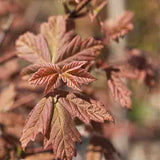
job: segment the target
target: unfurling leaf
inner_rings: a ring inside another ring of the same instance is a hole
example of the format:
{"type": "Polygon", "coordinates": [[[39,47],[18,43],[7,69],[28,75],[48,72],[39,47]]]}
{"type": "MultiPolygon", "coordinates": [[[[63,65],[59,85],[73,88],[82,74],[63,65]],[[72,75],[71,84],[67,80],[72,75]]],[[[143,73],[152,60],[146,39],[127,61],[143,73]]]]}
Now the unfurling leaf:
{"type": "Polygon", "coordinates": [[[57,88],[60,84],[60,80],[62,79],[67,85],[67,86],[72,88],[75,89],[80,90],[79,87],[79,86],[83,84],[87,84],[96,80],[95,79],[92,75],[85,70],[80,67],[87,63],[83,61],[79,62],[80,61],[74,61],[70,63],[65,65],[64,65],[62,69],[57,65],[59,64],[44,64],[38,71],[34,73],[30,80],[30,81],[32,84],[41,85],[46,85],[45,93],[47,93],[53,89],[57,88]]]}
{"type": "Polygon", "coordinates": [[[53,102],[51,97],[47,97],[49,98],[43,98],[34,108],[31,112],[27,120],[20,140],[23,148],[24,149],[31,140],[34,141],[36,137],[39,133],[41,133],[45,136],[47,134],[49,127],[51,119],[53,112],[53,102]]]}
{"type": "Polygon", "coordinates": [[[60,72],[60,67],[59,69],[58,65],[54,64],[56,65],[52,64],[47,64],[45,65],[39,69],[36,73],[34,73],[30,80],[32,84],[41,85],[46,85],[45,93],[46,93],[52,88],[54,89],[58,87],[60,82],[59,74],[60,72]]]}
{"type": "Polygon", "coordinates": [[[96,100],[86,97],[85,95],[85,97],[75,94],[71,93],[67,95],[65,96],[67,97],[63,97],[59,98],[59,102],[66,108],[73,117],[77,117],[83,121],[83,122],[88,123],[92,120],[96,121],[97,122],[104,122],[104,120],[113,121],[114,121],[113,117],[108,113],[104,107],[104,105],[100,102],[96,100]]]}
{"type": "Polygon", "coordinates": [[[107,79],[109,88],[110,88],[114,98],[116,99],[114,100],[118,100],[123,107],[131,108],[132,103],[131,100],[130,95],[131,97],[131,91],[127,89],[127,88],[122,81],[121,77],[117,74],[113,72],[107,72],[107,79]]]}
{"type": "Polygon", "coordinates": [[[58,103],[57,103],[55,108],[54,111],[53,118],[51,124],[51,130],[50,135],[48,141],[45,141],[45,147],[46,147],[51,144],[52,144],[54,155],[56,160],[60,159],[62,160],[64,159],[69,160],[73,159],[71,158],[76,155],[75,144],[75,142],[81,142],[81,137],[78,131],[75,127],[74,121],[73,120],[70,115],[68,111],[58,103]]]}
{"type": "Polygon", "coordinates": [[[87,70],[81,68],[81,66],[85,65],[86,63],[86,61],[75,61],[73,62],[72,62],[68,64],[64,65],[64,67],[62,69],[62,80],[66,83],[68,87],[70,87],[74,89],[80,90],[79,87],[79,85],[83,84],[87,84],[96,80],[88,71],[87,73],[87,70]]]}
{"type": "Polygon", "coordinates": [[[124,14],[115,21],[108,20],[105,25],[105,29],[107,33],[106,32],[106,37],[107,39],[111,39],[114,40],[119,41],[119,38],[121,38],[125,36],[128,32],[132,31],[134,27],[133,23],[134,13],[130,11],[126,11],[124,14]]]}

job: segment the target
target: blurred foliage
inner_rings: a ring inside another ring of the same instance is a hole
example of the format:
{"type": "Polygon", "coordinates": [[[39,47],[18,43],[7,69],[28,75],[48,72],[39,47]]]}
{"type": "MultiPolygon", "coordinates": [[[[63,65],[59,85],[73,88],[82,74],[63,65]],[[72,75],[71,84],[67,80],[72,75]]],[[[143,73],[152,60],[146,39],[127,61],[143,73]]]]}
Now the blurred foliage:
{"type": "Polygon", "coordinates": [[[131,10],[135,11],[135,28],[133,32],[128,36],[128,46],[131,47],[138,48],[146,51],[151,52],[158,54],[160,50],[159,42],[160,38],[160,2],[157,0],[151,0],[146,2],[146,0],[127,0],[127,7],[130,11],[131,10]]]}
{"type": "MultiPolygon", "coordinates": [[[[151,0],[146,2],[146,0],[127,0],[127,9],[131,10],[135,12],[135,28],[128,36],[128,46],[133,48],[137,48],[151,53],[152,56],[157,55],[158,55],[160,51],[160,47],[159,43],[160,39],[160,1],[156,0],[151,0]]],[[[147,89],[139,85],[139,88],[136,84],[134,88],[132,88],[132,89],[134,93],[132,94],[137,95],[135,99],[131,100],[133,101],[133,108],[132,112],[129,112],[129,119],[138,124],[146,125],[146,120],[148,121],[147,122],[154,119],[155,120],[153,117],[155,116],[154,110],[151,105],[150,103],[146,103],[147,97],[150,93],[147,89]]]]}

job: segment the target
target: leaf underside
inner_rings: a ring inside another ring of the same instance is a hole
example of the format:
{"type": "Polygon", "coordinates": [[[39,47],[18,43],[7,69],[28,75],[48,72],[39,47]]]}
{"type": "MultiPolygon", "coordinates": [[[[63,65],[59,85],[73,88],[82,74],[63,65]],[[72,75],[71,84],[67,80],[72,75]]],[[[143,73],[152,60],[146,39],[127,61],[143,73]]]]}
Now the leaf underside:
{"type": "Polygon", "coordinates": [[[97,122],[104,122],[104,120],[112,121],[113,123],[114,119],[113,118],[109,112],[107,112],[102,103],[96,100],[90,98],[75,94],[71,93],[64,98],[63,97],[59,98],[59,102],[67,109],[72,116],[73,117],[77,117],[87,124],[90,123],[91,120],[93,120],[97,122]]]}
{"type": "Polygon", "coordinates": [[[20,139],[22,146],[23,149],[25,149],[25,148],[30,141],[30,140],[35,141],[36,136],[40,133],[43,133],[41,134],[46,135],[48,131],[52,115],[53,111],[53,102],[51,97],[47,97],[49,98],[43,98],[34,108],[29,115],[27,121],[26,119],[26,124],[22,133],[21,139],[20,139]]]}
{"type": "Polygon", "coordinates": [[[69,113],[65,108],[58,103],[57,103],[55,108],[54,111],[53,118],[51,124],[51,131],[48,140],[44,142],[45,148],[51,144],[52,144],[55,159],[62,159],[66,158],[67,160],[71,160],[74,155],[75,157],[76,153],[75,146],[75,142],[81,142],[81,136],[75,126],[74,122],[69,113]]]}

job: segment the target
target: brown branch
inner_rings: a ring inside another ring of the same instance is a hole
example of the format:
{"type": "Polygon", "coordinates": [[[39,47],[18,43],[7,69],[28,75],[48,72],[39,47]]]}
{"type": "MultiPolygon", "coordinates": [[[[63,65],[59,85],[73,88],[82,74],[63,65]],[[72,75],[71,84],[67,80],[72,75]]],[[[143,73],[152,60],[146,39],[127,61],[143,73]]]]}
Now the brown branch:
{"type": "Polygon", "coordinates": [[[12,53],[5,54],[5,55],[0,57],[0,64],[5,62],[6,61],[7,61],[15,57],[16,57],[16,52],[12,52],[12,53]]]}
{"type": "Polygon", "coordinates": [[[66,2],[61,3],[63,4],[63,7],[66,14],[71,13],[70,8],[69,10],[68,6],[66,2]]]}
{"type": "Polygon", "coordinates": [[[87,4],[91,2],[91,0],[84,0],[82,1],[81,1],[71,13],[70,16],[71,18],[78,17],[78,15],[77,15],[87,4]]]}

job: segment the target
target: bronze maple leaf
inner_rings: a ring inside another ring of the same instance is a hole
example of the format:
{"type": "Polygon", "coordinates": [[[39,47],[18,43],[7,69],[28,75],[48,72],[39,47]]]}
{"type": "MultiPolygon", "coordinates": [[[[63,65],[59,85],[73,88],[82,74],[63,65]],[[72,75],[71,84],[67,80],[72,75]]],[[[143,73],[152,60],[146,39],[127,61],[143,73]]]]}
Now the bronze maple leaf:
{"type": "Polygon", "coordinates": [[[52,145],[55,159],[65,159],[70,160],[76,153],[75,146],[75,142],[81,142],[81,137],[74,123],[74,118],[78,117],[86,123],[88,123],[92,120],[102,122],[105,120],[114,121],[109,112],[105,110],[103,104],[96,100],[89,98],[86,99],[76,94],[60,91],[60,85],[66,85],[74,90],[82,91],[80,89],[81,85],[90,83],[96,80],[84,67],[89,61],[94,61],[103,46],[101,42],[96,40],[93,38],[89,38],[84,40],[79,36],[74,36],[73,28],[69,26],[73,22],[66,16],[55,16],[50,18],[48,23],[42,24],[40,34],[37,36],[31,33],[26,33],[18,39],[16,43],[18,56],[34,64],[27,67],[22,71],[21,75],[28,75],[33,74],[29,80],[32,84],[39,85],[46,85],[45,93],[48,93],[34,108],[31,112],[26,122],[21,139],[22,147],[25,148],[30,141],[34,141],[39,132],[44,136],[44,143],[45,147],[52,145]]]}

